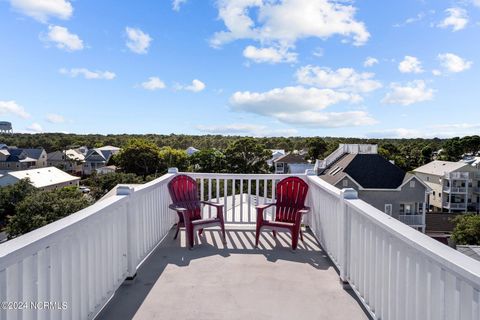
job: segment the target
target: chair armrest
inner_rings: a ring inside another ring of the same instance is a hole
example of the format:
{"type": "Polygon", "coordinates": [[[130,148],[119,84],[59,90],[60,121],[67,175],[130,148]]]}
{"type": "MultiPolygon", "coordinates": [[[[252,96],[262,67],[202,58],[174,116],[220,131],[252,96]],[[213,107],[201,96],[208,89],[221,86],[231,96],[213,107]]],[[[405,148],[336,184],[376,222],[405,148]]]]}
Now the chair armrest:
{"type": "Polygon", "coordinates": [[[266,203],[268,204],[257,205],[256,208],[258,210],[263,210],[269,207],[276,205],[276,203],[266,203]]]}
{"type": "Polygon", "coordinates": [[[171,204],[170,203],[169,208],[175,211],[183,212],[187,211],[187,209],[182,207],[180,207],[175,204],[171,204]]]}
{"type": "Polygon", "coordinates": [[[213,206],[218,208],[220,207],[224,207],[224,204],[216,203],[217,202],[205,201],[200,201],[200,203],[207,205],[213,206]]]}
{"type": "Polygon", "coordinates": [[[310,207],[305,206],[305,207],[297,212],[304,214],[311,212],[310,211],[310,207]]]}

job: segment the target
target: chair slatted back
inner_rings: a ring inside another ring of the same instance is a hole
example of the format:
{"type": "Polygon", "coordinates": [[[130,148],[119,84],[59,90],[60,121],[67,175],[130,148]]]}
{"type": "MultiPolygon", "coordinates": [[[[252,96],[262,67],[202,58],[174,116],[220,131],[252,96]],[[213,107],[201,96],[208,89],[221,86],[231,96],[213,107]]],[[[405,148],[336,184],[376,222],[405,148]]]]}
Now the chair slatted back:
{"type": "Polygon", "coordinates": [[[173,202],[176,206],[181,207],[188,209],[187,213],[189,214],[191,219],[194,220],[201,219],[201,208],[197,184],[196,180],[186,175],[176,175],[168,184],[168,189],[173,202]]]}
{"type": "Polygon", "coordinates": [[[290,177],[284,179],[277,184],[276,191],[276,221],[294,223],[296,218],[297,212],[305,207],[305,202],[308,190],[308,183],[297,177],[290,177]]]}

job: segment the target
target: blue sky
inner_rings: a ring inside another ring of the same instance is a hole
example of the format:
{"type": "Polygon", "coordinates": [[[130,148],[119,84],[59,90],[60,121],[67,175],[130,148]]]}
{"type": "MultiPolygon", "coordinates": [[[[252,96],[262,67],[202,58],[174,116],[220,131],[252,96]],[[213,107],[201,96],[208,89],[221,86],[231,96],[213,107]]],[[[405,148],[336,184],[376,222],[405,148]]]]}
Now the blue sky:
{"type": "Polygon", "coordinates": [[[325,0],[176,0],[172,1],[0,0],[0,120],[12,121],[15,131],[26,132],[205,134],[209,133],[272,136],[435,137],[461,136],[480,133],[480,60],[480,0],[329,1],[325,0]]]}

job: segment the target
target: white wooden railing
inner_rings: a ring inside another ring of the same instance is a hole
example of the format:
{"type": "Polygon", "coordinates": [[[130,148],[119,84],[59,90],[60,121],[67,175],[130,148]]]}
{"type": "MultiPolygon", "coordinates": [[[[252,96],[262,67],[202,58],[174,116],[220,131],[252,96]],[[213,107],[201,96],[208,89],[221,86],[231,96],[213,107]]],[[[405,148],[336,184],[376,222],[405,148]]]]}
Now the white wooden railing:
{"type": "Polygon", "coordinates": [[[357,198],[354,189],[337,190],[316,176],[307,176],[311,189],[309,201],[313,212],[311,216],[310,227],[340,272],[341,279],[353,289],[374,319],[416,319],[420,320],[480,319],[480,263],[453,249],[413,229],[357,198]]]}
{"type": "Polygon", "coordinates": [[[74,214],[0,245],[0,303],[4,303],[0,309],[0,319],[92,319],[100,311],[120,285],[128,277],[134,276],[138,267],[145,258],[158,244],[175,222],[175,216],[168,210],[169,196],[165,185],[174,174],[167,174],[156,180],[142,186],[135,190],[125,187],[119,187],[115,196],[108,198],[74,214]]]}
{"type": "MultiPolygon", "coordinates": [[[[170,201],[166,184],[177,172],[173,172],[135,189],[119,187],[116,195],[70,216],[0,245],[0,300],[14,302],[25,301],[57,303],[60,310],[0,310],[0,319],[93,319],[125,279],[135,275],[137,268],[162,240],[175,221],[176,215],[167,208],[170,201]]],[[[339,271],[341,280],[353,289],[372,316],[377,319],[480,319],[480,263],[424,235],[358,199],[354,189],[339,190],[315,176],[299,175],[310,185],[308,204],[312,209],[306,221],[339,271]]],[[[256,219],[254,205],[274,201],[275,184],[288,175],[214,174],[186,173],[198,181],[202,199],[217,201],[225,204],[226,224],[254,224],[256,219]]],[[[203,213],[208,216],[214,214],[207,209],[203,213]]]]}
{"type": "Polygon", "coordinates": [[[422,214],[400,214],[402,215],[398,215],[398,220],[408,225],[413,226],[424,226],[425,224],[424,219],[424,215],[422,214]]]}

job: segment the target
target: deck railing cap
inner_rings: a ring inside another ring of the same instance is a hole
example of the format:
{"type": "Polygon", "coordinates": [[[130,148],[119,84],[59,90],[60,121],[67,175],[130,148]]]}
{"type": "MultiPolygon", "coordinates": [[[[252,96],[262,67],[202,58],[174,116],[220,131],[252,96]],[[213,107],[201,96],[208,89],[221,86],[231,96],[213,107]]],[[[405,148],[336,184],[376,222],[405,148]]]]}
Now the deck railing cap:
{"type": "Polygon", "coordinates": [[[179,172],[178,168],[174,167],[170,167],[172,168],[168,168],[168,173],[173,174],[175,174],[179,172]]]}

